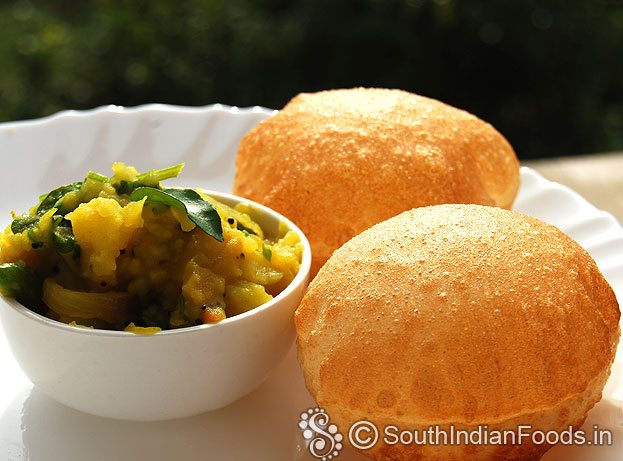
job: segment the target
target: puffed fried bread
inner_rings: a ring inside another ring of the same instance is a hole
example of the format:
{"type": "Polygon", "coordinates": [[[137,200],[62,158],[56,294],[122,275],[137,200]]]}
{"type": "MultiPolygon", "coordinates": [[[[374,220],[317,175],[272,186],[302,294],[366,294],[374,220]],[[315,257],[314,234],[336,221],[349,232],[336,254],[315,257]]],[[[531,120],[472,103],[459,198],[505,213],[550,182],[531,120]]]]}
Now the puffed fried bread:
{"type": "MultiPolygon", "coordinates": [[[[620,336],[620,310],[614,293],[591,257],[581,246],[555,227],[537,219],[500,208],[474,205],[440,205],[410,210],[365,230],[336,251],[311,283],[295,315],[298,355],[309,392],[343,432],[359,419],[373,421],[379,429],[392,424],[404,430],[425,430],[432,425],[470,429],[486,424],[489,430],[517,429],[517,425],[531,425],[534,430],[561,430],[582,425],[586,414],[601,397],[602,390],[609,375],[620,336]]],[[[378,460],[469,460],[538,459],[550,446],[526,442],[520,445],[484,446],[383,445],[382,441],[364,454],[378,460]]]]}
{"type": "Polygon", "coordinates": [[[261,122],[242,139],[237,154],[233,193],[262,203],[289,217],[303,230],[310,242],[313,255],[312,274],[316,273],[335,249],[357,234],[374,224],[411,208],[444,203],[473,203],[510,208],[519,188],[519,164],[513,149],[502,135],[489,124],[470,114],[436,100],[399,90],[358,88],[297,95],[275,116],[261,122]]]}

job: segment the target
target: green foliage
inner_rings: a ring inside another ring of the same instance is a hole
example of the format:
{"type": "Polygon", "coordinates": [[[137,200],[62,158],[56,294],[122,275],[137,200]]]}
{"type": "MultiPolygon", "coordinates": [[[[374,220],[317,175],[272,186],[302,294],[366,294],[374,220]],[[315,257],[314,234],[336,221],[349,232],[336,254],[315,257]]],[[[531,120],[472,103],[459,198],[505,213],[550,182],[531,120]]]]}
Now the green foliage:
{"type": "Polygon", "coordinates": [[[240,106],[259,105],[280,109],[297,92],[356,86],[397,87],[439,99],[472,112],[495,125],[524,157],[566,154],[623,149],[623,62],[620,58],[623,15],[620,0],[527,0],[519,2],[489,2],[473,0],[297,0],[293,1],[207,0],[94,0],[78,2],[67,0],[30,1],[19,0],[0,3],[0,120],[35,118],[68,108],[87,108],[106,104],[135,105],[152,101],[195,106],[219,102],[240,106]]]}

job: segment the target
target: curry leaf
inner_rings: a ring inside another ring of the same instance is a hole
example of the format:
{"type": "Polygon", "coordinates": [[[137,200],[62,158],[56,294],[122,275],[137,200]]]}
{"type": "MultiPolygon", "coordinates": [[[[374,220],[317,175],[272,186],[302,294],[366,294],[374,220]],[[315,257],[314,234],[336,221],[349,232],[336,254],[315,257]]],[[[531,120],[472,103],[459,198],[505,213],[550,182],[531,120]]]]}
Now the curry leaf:
{"type": "Polygon", "coordinates": [[[134,189],[133,183],[126,180],[121,180],[119,184],[114,184],[114,187],[118,195],[128,194],[131,193],[134,189]]]}
{"type": "Polygon", "coordinates": [[[154,202],[161,203],[180,209],[186,212],[188,218],[207,234],[221,242],[223,241],[221,219],[216,210],[211,203],[205,200],[195,191],[191,189],[164,189],[162,190],[149,187],[139,187],[133,191],[130,197],[132,201],[138,201],[146,197],[146,203],[154,202]]]}
{"type": "Polygon", "coordinates": [[[76,243],[70,221],[60,217],[56,216],[53,223],[52,230],[52,241],[59,253],[68,253],[75,250],[76,243]]]}
{"type": "Polygon", "coordinates": [[[13,221],[11,225],[11,229],[14,234],[19,234],[27,230],[32,229],[38,225],[39,216],[25,215],[26,216],[21,216],[17,218],[13,221]]]}
{"type": "MultiPolygon", "coordinates": [[[[53,208],[58,208],[62,205],[59,203],[66,194],[73,191],[79,190],[83,183],[81,182],[77,182],[60,187],[50,192],[39,197],[40,202],[37,208],[35,215],[26,215],[16,218],[11,224],[11,229],[14,234],[19,234],[28,230],[28,235],[31,240],[38,245],[43,243],[35,240],[33,236],[34,229],[38,227],[40,217],[53,208]]],[[[58,211],[54,214],[65,214],[58,211]]]]}
{"type": "Polygon", "coordinates": [[[43,314],[46,310],[45,306],[41,300],[42,292],[42,280],[33,269],[27,267],[23,260],[15,263],[6,263],[0,265],[0,285],[1,291],[8,294],[25,306],[38,313],[43,314]]]}
{"type": "Polygon", "coordinates": [[[77,182],[64,186],[62,186],[52,191],[46,195],[39,205],[37,209],[37,214],[42,215],[48,211],[53,208],[60,208],[56,205],[64,196],[70,192],[74,191],[79,190],[83,183],[84,182],[77,182]]]}

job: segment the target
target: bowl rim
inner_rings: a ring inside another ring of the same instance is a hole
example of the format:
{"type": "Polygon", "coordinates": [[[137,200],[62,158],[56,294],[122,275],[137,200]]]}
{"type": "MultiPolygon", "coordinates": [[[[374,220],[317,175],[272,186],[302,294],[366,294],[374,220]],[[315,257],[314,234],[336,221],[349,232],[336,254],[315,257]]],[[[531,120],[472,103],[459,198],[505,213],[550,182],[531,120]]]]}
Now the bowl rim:
{"type": "Polygon", "coordinates": [[[124,106],[112,104],[99,106],[89,109],[80,109],[82,110],[70,109],[62,110],[46,116],[33,119],[18,120],[12,121],[0,122],[0,129],[9,129],[28,126],[35,126],[52,122],[58,119],[85,117],[103,113],[129,114],[143,112],[155,112],[184,115],[185,114],[200,114],[208,112],[224,112],[233,114],[240,113],[252,113],[265,114],[271,117],[280,111],[257,105],[255,106],[242,107],[219,103],[215,103],[201,106],[190,106],[159,103],[147,103],[135,106],[124,106]]]}
{"type": "Polygon", "coordinates": [[[31,310],[11,297],[0,295],[0,300],[15,312],[43,326],[49,327],[75,334],[95,335],[103,337],[144,338],[161,338],[181,334],[192,334],[213,328],[223,328],[236,323],[244,322],[253,317],[261,314],[286,297],[307,281],[311,267],[311,250],[309,242],[304,233],[289,219],[271,208],[248,199],[231,194],[201,188],[202,192],[219,200],[224,199],[240,203],[245,203],[279,221],[285,222],[289,229],[296,232],[304,246],[299,270],[295,277],[286,288],[271,300],[246,312],[227,318],[217,323],[211,324],[204,324],[160,331],[152,334],[138,334],[121,330],[111,330],[83,328],[77,327],[46,317],[31,310]]]}

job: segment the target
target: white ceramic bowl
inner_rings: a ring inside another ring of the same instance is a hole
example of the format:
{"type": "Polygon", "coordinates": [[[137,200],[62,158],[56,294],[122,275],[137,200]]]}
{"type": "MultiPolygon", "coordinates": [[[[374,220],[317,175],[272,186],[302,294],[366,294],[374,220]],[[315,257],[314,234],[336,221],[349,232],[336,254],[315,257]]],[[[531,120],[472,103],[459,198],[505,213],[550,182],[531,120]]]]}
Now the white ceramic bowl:
{"type": "Polygon", "coordinates": [[[264,381],[289,350],[295,338],[293,314],[307,286],[311,260],[310,246],[304,235],[291,221],[267,207],[228,194],[206,191],[210,195],[230,206],[242,201],[252,205],[251,216],[263,229],[268,236],[277,234],[279,222],[283,221],[300,236],[305,248],[299,273],[287,288],[272,300],[252,310],[216,323],[160,332],[153,335],[139,335],[122,331],[90,330],[73,327],[37,314],[10,298],[0,296],[0,316],[8,342],[16,359],[29,379],[47,395],[68,406],[94,415],[129,420],[152,421],[185,417],[224,407],[248,393],[264,381]]]}

